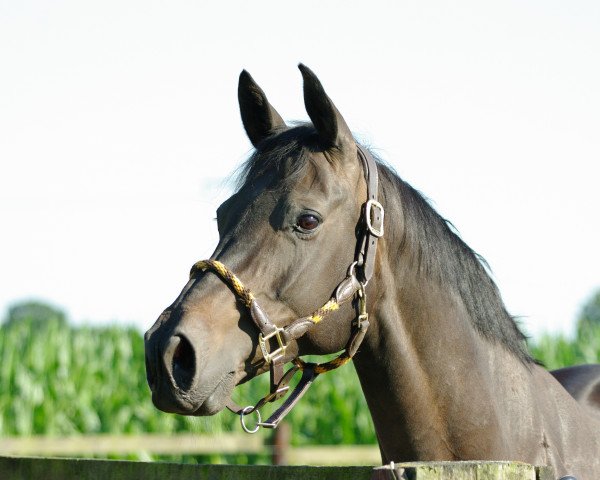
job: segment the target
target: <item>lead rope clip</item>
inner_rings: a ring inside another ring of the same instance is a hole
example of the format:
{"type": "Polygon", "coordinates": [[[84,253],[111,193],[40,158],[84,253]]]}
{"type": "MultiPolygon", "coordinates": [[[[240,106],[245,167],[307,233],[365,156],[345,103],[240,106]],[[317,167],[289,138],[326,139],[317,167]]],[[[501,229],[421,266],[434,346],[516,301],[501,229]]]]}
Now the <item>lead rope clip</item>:
{"type": "Polygon", "coordinates": [[[364,322],[368,322],[369,316],[367,309],[367,300],[365,284],[361,283],[360,290],[359,288],[358,292],[359,314],[357,318],[357,326],[358,330],[362,330],[364,322]]]}

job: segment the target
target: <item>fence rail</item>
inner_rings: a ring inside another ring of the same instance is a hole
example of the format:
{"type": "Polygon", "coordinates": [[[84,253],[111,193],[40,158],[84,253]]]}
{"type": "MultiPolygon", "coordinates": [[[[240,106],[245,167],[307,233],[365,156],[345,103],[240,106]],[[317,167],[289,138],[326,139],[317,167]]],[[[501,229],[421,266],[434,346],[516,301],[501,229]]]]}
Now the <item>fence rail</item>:
{"type": "Polygon", "coordinates": [[[235,453],[264,453],[266,447],[259,437],[251,437],[246,434],[227,434],[210,436],[186,434],[168,435],[145,434],[132,436],[118,435],[92,435],[65,437],[54,437],[40,436],[5,438],[0,440],[0,454],[10,455],[65,456],[105,455],[119,453],[126,455],[141,452],[156,454],[194,454],[235,453]]]}
{"type": "Polygon", "coordinates": [[[116,454],[122,455],[135,454],[150,454],[181,455],[186,454],[199,455],[222,454],[265,454],[273,456],[275,464],[304,465],[376,465],[380,463],[379,448],[375,445],[333,445],[302,447],[291,447],[287,441],[281,441],[281,437],[266,438],[257,435],[253,436],[243,433],[223,433],[218,435],[196,435],[188,434],[166,435],[150,434],[130,436],[118,435],[90,435],[70,437],[49,437],[43,436],[0,438],[0,455],[34,456],[79,457],[116,454]]]}
{"type": "MultiPolygon", "coordinates": [[[[46,480],[94,480],[98,479],[117,480],[256,480],[388,480],[391,472],[380,469],[374,471],[372,467],[321,467],[299,466],[241,466],[219,465],[188,465],[169,463],[128,462],[122,461],[58,459],[46,458],[0,457],[0,479],[5,480],[23,480],[42,478],[46,480]]],[[[555,478],[550,470],[520,463],[498,462],[435,462],[397,465],[395,469],[398,477],[419,480],[551,480],[555,478]]]]}

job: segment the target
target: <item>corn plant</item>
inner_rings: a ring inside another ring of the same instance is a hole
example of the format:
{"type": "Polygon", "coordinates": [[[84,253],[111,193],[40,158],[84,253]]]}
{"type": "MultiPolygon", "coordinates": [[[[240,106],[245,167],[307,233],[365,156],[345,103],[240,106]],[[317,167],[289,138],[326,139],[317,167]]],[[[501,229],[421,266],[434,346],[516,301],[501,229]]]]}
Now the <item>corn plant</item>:
{"type": "MultiPolygon", "coordinates": [[[[226,411],[209,418],[188,417],[163,413],[153,407],[145,375],[143,337],[137,329],[118,326],[98,327],[69,325],[63,321],[52,319],[42,323],[24,319],[0,327],[0,436],[41,434],[46,435],[74,435],[90,433],[132,434],[139,433],[173,433],[177,432],[214,433],[239,429],[238,418],[226,411]]],[[[293,429],[292,444],[375,443],[375,437],[368,410],[352,367],[348,366],[320,379],[288,418],[293,429]]],[[[267,377],[263,376],[240,387],[234,394],[241,403],[252,403],[268,392],[267,377]]],[[[235,461],[248,462],[248,457],[240,457],[235,461]]]]}
{"type": "MultiPolygon", "coordinates": [[[[72,326],[59,317],[40,323],[26,318],[0,326],[0,436],[41,434],[46,435],[75,435],[91,433],[109,433],[116,434],[192,432],[200,434],[239,430],[238,418],[226,411],[209,418],[187,417],[160,412],[152,404],[145,376],[143,338],[138,329],[120,326],[72,326]]],[[[292,444],[299,445],[376,443],[372,422],[353,367],[348,365],[334,372],[320,376],[302,400],[285,420],[292,426],[292,444]]],[[[533,355],[550,368],[588,362],[600,362],[600,327],[589,327],[574,340],[562,335],[541,337],[532,347],[533,355]]],[[[233,396],[242,404],[250,404],[268,392],[268,378],[262,376],[238,388],[233,396]]],[[[188,457],[167,457],[179,461],[233,461],[239,463],[250,463],[267,459],[240,455],[236,456],[188,457]]],[[[268,406],[265,416],[275,406],[268,406]]]]}

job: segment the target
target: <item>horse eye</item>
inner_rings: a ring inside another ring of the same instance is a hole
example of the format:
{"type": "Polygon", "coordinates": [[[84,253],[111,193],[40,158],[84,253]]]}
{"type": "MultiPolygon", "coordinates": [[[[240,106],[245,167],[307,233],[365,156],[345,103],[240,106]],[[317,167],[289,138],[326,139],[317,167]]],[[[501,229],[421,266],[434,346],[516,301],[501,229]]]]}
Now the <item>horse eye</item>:
{"type": "Polygon", "coordinates": [[[299,217],[297,221],[297,226],[301,229],[305,231],[311,231],[315,229],[319,226],[320,222],[318,218],[314,215],[310,214],[304,214],[299,217]]]}

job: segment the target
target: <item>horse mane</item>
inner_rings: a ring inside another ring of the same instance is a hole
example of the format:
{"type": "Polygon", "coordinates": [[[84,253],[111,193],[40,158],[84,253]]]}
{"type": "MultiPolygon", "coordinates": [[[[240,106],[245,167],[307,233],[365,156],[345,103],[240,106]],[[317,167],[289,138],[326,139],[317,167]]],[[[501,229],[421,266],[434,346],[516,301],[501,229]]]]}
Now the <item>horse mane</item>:
{"type": "MultiPolygon", "coordinates": [[[[420,272],[458,293],[466,308],[474,328],[487,339],[501,344],[526,364],[535,362],[527,350],[526,337],[520,330],[514,318],[507,312],[498,289],[488,271],[489,267],[486,261],[463,241],[449,222],[439,215],[422,194],[400,178],[392,168],[374,154],[380,174],[381,194],[383,199],[395,196],[400,198],[406,226],[404,241],[417,248],[415,255],[420,272]]],[[[308,153],[318,148],[318,139],[314,127],[307,123],[301,123],[272,135],[259,144],[256,150],[238,170],[238,190],[254,183],[262,175],[272,175],[271,185],[277,189],[290,187],[309,165],[311,157],[308,153]]]]}
{"type": "Polygon", "coordinates": [[[466,308],[474,328],[488,340],[499,342],[526,364],[535,362],[528,351],[526,343],[527,337],[521,332],[515,319],[507,312],[499,291],[489,272],[490,268],[486,260],[467,245],[457,233],[454,226],[437,212],[422,194],[400,178],[391,167],[378,160],[379,171],[384,182],[384,195],[390,195],[389,188],[393,189],[392,195],[400,195],[405,224],[405,242],[409,242],[418,251],[413,255],[416,259],[418,271],[458,293],[466,308]]]}

